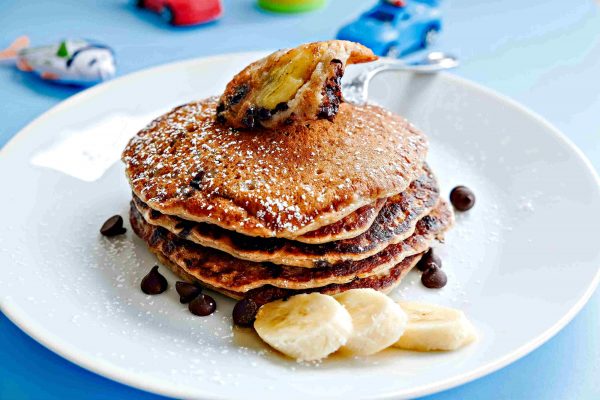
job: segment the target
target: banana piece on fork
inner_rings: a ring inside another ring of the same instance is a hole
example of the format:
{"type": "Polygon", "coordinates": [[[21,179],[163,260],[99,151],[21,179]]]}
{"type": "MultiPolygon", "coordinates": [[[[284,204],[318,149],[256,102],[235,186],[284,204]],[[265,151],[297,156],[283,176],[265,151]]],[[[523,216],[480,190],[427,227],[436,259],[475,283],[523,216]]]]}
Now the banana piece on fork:
{"type": "Polygon", "coordinates": [[[306,44],[287,50],[281,50],[251,64],[234,77],[228,84],[224,93],[220,98],[217,110],[217,120],[235,128],[246,129],[261,127],[272,129],[278,126],[319,119],[333,119],[339,110],[339,105],[342,100],[341,81],[346,65],[373,61],[377,58],[370,49],[357,43],[339,40],[332,40],[306,44]]]}

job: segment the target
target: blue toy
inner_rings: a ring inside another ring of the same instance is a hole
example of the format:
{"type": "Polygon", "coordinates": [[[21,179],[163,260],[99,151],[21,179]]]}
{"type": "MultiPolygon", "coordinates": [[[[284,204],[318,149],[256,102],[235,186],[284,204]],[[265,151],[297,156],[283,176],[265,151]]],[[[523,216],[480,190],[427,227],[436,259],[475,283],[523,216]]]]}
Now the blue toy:
{"type": "Polygon", "coordinates": [[[16,39],[7,49],[0,51],[0,63],[13,63],[22,71],[35,73],[43,79],[58,83],[81,86],[89,86],[111,78],[115,75],[116,69],[113,51],[109,47],[81,39],[69,39],[53,44],[36,47],[29,47],[29,40],[25,35],[16,39]]]}
{"type": "Polygon", "coordinates": [[[429,46],[436,38],[441,28],[441,20],[439,6],[439,0],[380,0],[380,2],[371,9],[363,14],[356,20],[342,27],[336,38],[358,42],[370,48],[378,55],[396,58],[429,46]]]}

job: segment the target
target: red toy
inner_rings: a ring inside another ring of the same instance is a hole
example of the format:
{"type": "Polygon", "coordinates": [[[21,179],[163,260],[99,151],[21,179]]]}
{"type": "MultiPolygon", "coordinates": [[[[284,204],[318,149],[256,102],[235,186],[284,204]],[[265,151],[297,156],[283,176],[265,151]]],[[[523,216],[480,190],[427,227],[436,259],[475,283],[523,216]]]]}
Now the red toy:
{"type": "Polygon", "coordinates": [[[211,21],[220,17],[222,13],[222,6],[220,0],[137,0],[138,7],[145,8],[160,14],[166,20],[173,25],[182,26],[199,24],[211,21]]]}
{"type": "Polygon", "coordinates": [[[405,0],[388,0],[388,4],[389,3],[395,6],[400,7],[405,7],[406,5],[405,0]]]}

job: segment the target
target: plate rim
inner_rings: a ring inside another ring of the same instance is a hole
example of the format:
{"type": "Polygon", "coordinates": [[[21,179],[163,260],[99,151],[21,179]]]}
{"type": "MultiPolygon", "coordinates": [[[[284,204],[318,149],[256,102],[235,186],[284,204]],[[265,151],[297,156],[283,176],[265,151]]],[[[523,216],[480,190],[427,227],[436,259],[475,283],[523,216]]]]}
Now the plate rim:
{"type": "MultiPolygon", "coordinates": [[[[174,387],[164,379],[154,379],[150,381],[136,372],[131,372],[117,365],[83,354],[51,333],[21,310],[16,303],[10,305],[0,299],[0,311],[23,332],[34,340],[54,353],[74,364],[106,378],[137,389],[170,397],[190,397],[199,398],[196,393],[174,387]]],[[[571,308],[549,328],[533,339],[523,344],[513,351],[468,372],[452,376],[444,380],[399,391],[386,393],[372,397],[372,399],[394,399],[429,395],[453,388],[490,374],[514,362],[532,352],[553,337],[577,315],[589,300],[600,283],[600,267],[583,294],[571,308]]],[[[63,110],[78,102],[131,78],[139,78],[146,74],[151,74],[203,63],[213,63],[232,57],[263,57],[268,51],[250,51],[218,54],[210,56],[190,58],[173,62],[168,62],[129,73],[82,91],[59,102],[31,121],[10,138],[0,150],[0,155],[6,155],[13,146],[46,118],[63,110]]],[[[542,126],[574,153],[600,187],[600,176],[591,162],[579,148],[562,132],[539,114],[505,95],[468,79],[444,72],[439,74],[445,78],[497,99],[516,111],[524,113],[542,126]]],[[[200,397],[207,400],[219,400],[228,398],[220,395],[200,397]]]]}

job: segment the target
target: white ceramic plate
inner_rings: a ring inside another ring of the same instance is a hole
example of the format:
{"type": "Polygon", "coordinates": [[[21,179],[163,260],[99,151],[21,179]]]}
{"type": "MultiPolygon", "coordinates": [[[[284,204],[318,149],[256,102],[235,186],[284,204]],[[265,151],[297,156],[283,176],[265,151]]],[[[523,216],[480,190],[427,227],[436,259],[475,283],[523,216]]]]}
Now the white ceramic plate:
{"type": "Polygon", "coordinates": [[[139,291],[140,279],[156,261],[129,229],[126,236],[109,239],[99,236],[98,229],[108,216],[127,213],[130,194],[118,157],[127,139],[152,118],[181,103],[221,92],[228,78],[260,54],[229,55],[172,64],[132,74],[74,96],[34,121],[3,149],[0,158],[1,207],[4,212],[0,248],[0,296],[2,311],[28,334],[62,356],[90,370],[135,387],[177,397],[260,399],[357,399],[411,397],[435,392],[479,377],[512,362],[546,341],[571,319],[590,296],[599,280],[600,250],[596,239],[600,220],[600,193],[597,175],[578,150],[546,122],[516,104],[485,89],[449,75],[419,76],[391,72],[373,82],[372,99],[409,118],[431,138],[430,160],[442,183],[444,195],[456,184],[466,184],[476,192],[477,204],[471,211],[460,215],[441,252],[450,283],[442,290],[424,290],[415,271],[393,295],[411,299],[420,299],[463,308],[482,335],[479,342],[458,352],[424,354],[392,350],[364,359],[332,358],[317,366],[297,364],[265,348],[250,332],[233,330],[230,315],[233,302],[215,294],[219,311],[206,319],[191,315],[173,290],[175,277],[162,268],[172,287],[164,294],[152,297],[139,291]]]}

